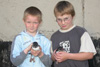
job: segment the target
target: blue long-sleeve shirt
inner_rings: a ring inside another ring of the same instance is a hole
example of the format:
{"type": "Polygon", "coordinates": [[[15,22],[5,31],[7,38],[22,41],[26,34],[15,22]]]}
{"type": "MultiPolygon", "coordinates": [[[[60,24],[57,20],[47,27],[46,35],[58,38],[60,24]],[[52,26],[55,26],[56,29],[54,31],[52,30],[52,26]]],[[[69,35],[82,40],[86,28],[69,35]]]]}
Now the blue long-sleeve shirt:
{"type": "Polygon", "coordinates": [[[41,67],[50,67],[50,66],[52,63],[51,59],[50,56],[51,58],[50,53],[50,49],[51,45],[49,40],[44,36],[43,35],[38,33],[37,31],[37,33],[34,37],[30,35],[25,31],[21,32],[20,34],[16,36],[12,44],[11,49],[11,53],[10,57],[11,61],[15,66],[20,67],[36,67],[34,66],[41,67]],[[28,47],[32,42],[38,42],[38,43],[41,47],[42,48],[42,52],[44,53],[43,57],[39,58],[40,57],[35,57],[35,62],[30,62],[30,58],[31,58],[30,52],[27,53],[29,54],[25,54],[24,52],[24,49],[28,47]]]}

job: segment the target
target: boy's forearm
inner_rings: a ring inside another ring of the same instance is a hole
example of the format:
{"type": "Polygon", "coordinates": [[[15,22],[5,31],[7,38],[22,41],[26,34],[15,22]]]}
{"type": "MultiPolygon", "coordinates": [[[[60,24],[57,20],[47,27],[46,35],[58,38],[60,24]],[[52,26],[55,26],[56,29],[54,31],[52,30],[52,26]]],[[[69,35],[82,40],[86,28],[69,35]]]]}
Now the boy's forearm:
{"type": "Polygon", "coordinates": [[[25,52],[23,50],[18,57],[17,55],[16,58],[13,58],[13,55],[11,53],[10,58],[12,63],[16,66],[20,65],[24,60],[26,58],[27,54],[23,53],[25,52]]]}
{"type": "Polygon", "coordinates": [[[54,62],[55,60],[55,59],[53,55],[51,55],[51,58],[54,62]]]}
{"type": "Polygon", "coordinates": [[[44,53],[42,52],[40,52],[38,56],[39,58],[43,57],[44,53]]]}
{"type": "Polygon", "coordinates": [[[40,57],[40,59],[42,62],[46,67],[50,67],[52,63],[52,61],[50,57],[48,56],[50,55],[46,55],[44,53],[42,57],[40,57]]]}
{"type": "Polygon", "coordinates": [[[93,53],[85,52],[81,53],[69,53],[69,55],[68,59],[77,60],[86,60],[94,58],[93,57],[93,53]]]}
{"type": "Polygon", "coordinates": [[[24,49],[24,53],[27,54],[28,53],[28,49],[24,49]]]}

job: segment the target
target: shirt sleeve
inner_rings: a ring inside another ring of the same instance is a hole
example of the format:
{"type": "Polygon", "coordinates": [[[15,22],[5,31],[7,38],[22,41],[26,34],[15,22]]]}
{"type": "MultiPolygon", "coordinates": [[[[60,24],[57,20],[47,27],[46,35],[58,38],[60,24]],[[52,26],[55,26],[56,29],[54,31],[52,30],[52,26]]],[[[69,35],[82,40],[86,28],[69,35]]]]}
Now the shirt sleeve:
{"type": "Polygon", "coordinates": [[[21,41],[20,36],[17,36],[12,43],[11,50],[10,59],[13,64],[13,65],[18,66],[23,62],[26,57],[27,54],[23,53],[25,52],[21,50],[21,43],[22,45],[21,41]]]}
{"type": "Polygon", "coordinates": [[[44,42],[45,47],[43,49],[44,54],[43,57],[40,58],[40,59],[45,66],[47,67],[51,67],[52,62],[51,58],[50,49],[51,45],[50,41],[46,38],[42,38],[45,39],[41,42],[44,42]]]}
{"type": "Polygon", "coordinates": [[[53,54],[52,42],[51,43],[50,53],[53,54]]]}
{"type": "Polygon", "coordinates": [[[96,52],[96,51],[93,43],[91,39],[91,38],[87,32],[84,32],[84,33],[81,38],[81,45],[79,53],[80,52],[89,52],[94,53],[95,56],[96,52]]]}

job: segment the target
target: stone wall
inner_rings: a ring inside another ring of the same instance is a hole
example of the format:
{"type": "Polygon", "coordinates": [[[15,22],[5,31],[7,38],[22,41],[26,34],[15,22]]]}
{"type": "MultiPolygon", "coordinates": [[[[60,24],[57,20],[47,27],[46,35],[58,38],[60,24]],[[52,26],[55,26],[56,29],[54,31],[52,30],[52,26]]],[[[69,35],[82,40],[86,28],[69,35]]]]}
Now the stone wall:
{"type": "Polygon", "coordinates": [[[11,62],[10,59],[10,55],[11,43],[13,42],[6,42],[0,41],[0,67],[14,67],[11,62]]]}
{"type": "MultiPolygon", "coordinates": [[[[62,1],[60,0],[0,0],[0,39],[2,39],[4,41],[12,41],[14,37],[24,29],[25,29],[22,18],[23,18],[23,13],[26,8],[30,6],[35,6],[37,7],[42,11],[43,15],[43,21],[39,29],[40,31],[49,38],[52,34],[54,32],[58,29],[59,29],[59,28],[55,20],[54,13],[53,15],[53,10],[55,5],[58,1],[62,1]]],[[[100,37],[100,25],[99,27],[100,23],[99,24],[100,20],[100,0],[67,0],[70,1],[73,5],[74,6],[76,13],[76,17],[75,15],[74,22],[75,24],[83,27],[87,29],[90,35],[96,37],[100,37]]]]}

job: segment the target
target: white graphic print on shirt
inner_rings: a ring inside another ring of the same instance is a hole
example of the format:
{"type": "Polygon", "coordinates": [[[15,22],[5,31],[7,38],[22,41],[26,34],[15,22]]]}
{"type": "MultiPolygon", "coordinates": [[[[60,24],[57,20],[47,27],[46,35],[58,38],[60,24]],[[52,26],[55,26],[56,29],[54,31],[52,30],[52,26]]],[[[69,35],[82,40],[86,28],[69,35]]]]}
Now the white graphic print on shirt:
{"type": "Polygon", "coordinates": [[[67,52],[69,53],[70,51],[70,42],[68,41],[63,41],[58,44],[63,47],[66,51],[67,52]]]}

